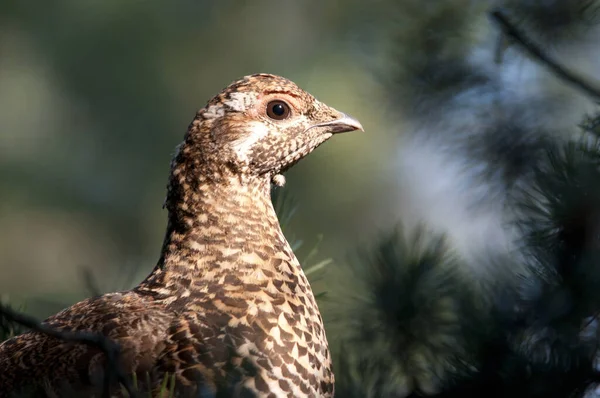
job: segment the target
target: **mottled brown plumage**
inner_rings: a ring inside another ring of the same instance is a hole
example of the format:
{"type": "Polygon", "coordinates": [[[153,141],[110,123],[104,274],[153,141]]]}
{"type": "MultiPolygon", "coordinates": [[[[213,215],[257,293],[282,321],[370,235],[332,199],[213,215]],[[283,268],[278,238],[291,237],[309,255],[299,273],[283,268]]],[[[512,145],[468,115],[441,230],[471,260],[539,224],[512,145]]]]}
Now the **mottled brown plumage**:
{"type": "MultiPolygon", "coordinates": [[[[363,129],[358,122],[323,104],[288,80],[274,75],[256,74],[232,83],[198,112],[173,160],[166,203],[169,214],[167,230],[160,258],[152,273],[137,287],[129,291],[108,294],[80,302],[46,320],[47,324],[64,329],[98,331],[114,339],[123,347],[123,367],[143,381],[147,371],[157,383],[166,372],[176,374],[179,392],[192,392],[199,383],[213,392],[229,385],[237,393],[251,392],[268,397],[332,396],[334,380],[323,323],[309,284],[280,228],[270,198],[271,181],[281,182],[280,173],[305,156],[335,133],[363,129]]],[[[91,394],[91,384],[100,380],[104,356],[99,350],[88,346],[69,344],[31,331],[0,344],[0,397],[23,385],[41,386],[48,391],[58,392],[65,381],[76,390],[91,394]]]]}

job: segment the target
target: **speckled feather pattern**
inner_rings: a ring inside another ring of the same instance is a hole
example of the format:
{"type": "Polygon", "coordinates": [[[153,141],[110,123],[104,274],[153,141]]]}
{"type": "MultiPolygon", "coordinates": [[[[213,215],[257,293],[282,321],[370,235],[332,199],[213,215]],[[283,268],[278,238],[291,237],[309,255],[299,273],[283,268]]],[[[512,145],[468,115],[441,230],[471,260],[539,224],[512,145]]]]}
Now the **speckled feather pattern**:
{"type": "MultiPolygon", "coordinates": [[[[235,395],[274,397],[333,397],[334,379],[323,322],[308,281],[282,232],[270,199],[271,180],[332,136],[333,126],[319,127],[319,123],[334,121],[344,115],[320,102],[288,80],[274,75],[256,74],[234,82],[210,101],[198,112],[172,162],[166,204],[169,214],[167,230],[160,258],[154,270],[142,283],[130,291],[108,294],[82,301],[44,321],[59,328],[100,332],[116,340],[122,347],[124,369],[144,380],[148,371],[156,389],[164,373],[176,374],[178,392],[184,395],[195,392],[199,385],[206,391],[216,392],[227,386],[235,395]],[[265,104],[272,98],[284,99],[293,111],[286,121],[273,121],[264,115],[265,104]]],[[[104,356],[98,349],[78,344],[68,344],[35,332],[29,332],[0,344],[0,396],[25,385],[38,387],[48,395],[59,394],[65,383],[72,389],[93,396],[93,387],[101,384],[104,356]]],[[[344,132],[357,129],[346,126],[344,132]]]]}

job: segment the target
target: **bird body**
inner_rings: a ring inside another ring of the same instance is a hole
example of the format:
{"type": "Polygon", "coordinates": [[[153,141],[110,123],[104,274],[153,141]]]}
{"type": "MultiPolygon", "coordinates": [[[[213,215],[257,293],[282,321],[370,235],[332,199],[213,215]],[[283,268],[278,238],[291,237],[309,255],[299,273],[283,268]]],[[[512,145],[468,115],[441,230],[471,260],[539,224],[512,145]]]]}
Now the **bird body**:
{"type": "MultiPolygon", "coordinates": [[[[147,278],[131,291],[108,294],[82,301],[47,319],[46,324],[60,329],[99,332],[121,344],[121,366],[141,380],[149,373],[155,392],[165,374],[175,374],[179,393],[198,393],[198,388],[214,393],[227,392],[228,396],[303,397],[332,396],[334,379],[323,322],[310,286],[297,259],[282,232],[270,198],[271,182],[335,133],[363,129],[358,122],[323,104],[288,80],[274,75],[256,74],[232,83],[197,113],[172,163],[166,203],[169,214],[167,230],[158,264],[147,278]]],[[[58,394],[65,383],[74,390],[88,393],[101,384],[105,356],[99,349],[79,344],[67,343],[37,332],[28,332],[0,344],[0,396],[26,385],[34,385],[50,394],[58,394]]]]}

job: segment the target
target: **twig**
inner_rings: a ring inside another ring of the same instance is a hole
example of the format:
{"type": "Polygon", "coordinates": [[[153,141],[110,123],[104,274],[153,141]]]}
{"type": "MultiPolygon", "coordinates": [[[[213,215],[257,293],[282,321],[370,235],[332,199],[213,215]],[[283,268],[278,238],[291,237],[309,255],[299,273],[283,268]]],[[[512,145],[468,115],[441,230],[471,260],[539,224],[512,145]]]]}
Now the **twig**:
{"type": "Polygon", "coordinates": [[[490,11],[490,18],[498,24],[504,33],[531,54],[534,58],[543,63],[560,78],[574,86],[589,96],[595,101],[600,102],[600,88],[596,87],[593,83],[586,81],[581,77],[577,76],[571,71],[562,66],[548,55],[543,52],[541,48],[530,40],[524,33],[520,31],[510,22],[508,18],[500,9],[490,11]]]}
{"type": "Polygon", "coordinates": [[[30,329],[67,342],[74,342],[96,347],[103,351],[107,358],[106,367],[104,374],[104,380],[103,397],[110,397],[110,388],[111,380],[116,376],[117,381],[123,385],[130,397],[136,396],[135,391],[129,379],[120,367],[119,363],[120,349],[119,345],[112,340],[98,333],[84,332],[76,332],[60,330],[55,329],[38,321],[32,317],[15,311],[5,306],[0,304],[0,317],[12,322],[22,325],[30,329]]]}

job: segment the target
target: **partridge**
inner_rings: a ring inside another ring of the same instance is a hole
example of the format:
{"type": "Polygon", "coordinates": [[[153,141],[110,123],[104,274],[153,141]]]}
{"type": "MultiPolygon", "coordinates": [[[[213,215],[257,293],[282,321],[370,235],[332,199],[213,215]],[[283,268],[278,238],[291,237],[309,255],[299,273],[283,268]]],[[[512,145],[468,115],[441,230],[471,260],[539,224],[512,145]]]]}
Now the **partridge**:
{"type": "MultiPolygon", "coordinates": [[[[268,397],[331,397],[334,392],[334,378],[323,322],[310,286],[299,263],[282,232],[270,198],[271,183],[283,183],[282,173],[335,134],[363,129],[358,121],[322,103],[287,79],[269,74],[255,74],[233,82],[198,111],[172,161],[165,205],[168,210],[168,223],[160,258],[150,275],[132,290],[106,294],[82,301],[48,318],[44,323],[56,329],[100,333],[120,344],[122,370],[137,375],[138,385],[150,378],[148,389],[156,392],[163,376],[174,377],[178,394],[231,391],[233,395],[268,397]]],[[[27,332],[0,344],[0,397],[27,386],[36,389],[36,396],[61,396],[63,387],[90,397],[100,395],[105,354],[93,346],[65,342],[38,332],[27,332]]],[[[119,396],[121,390],[115,386],[112,395],[119,396]]]]}

